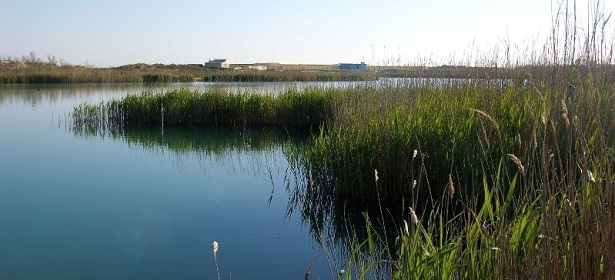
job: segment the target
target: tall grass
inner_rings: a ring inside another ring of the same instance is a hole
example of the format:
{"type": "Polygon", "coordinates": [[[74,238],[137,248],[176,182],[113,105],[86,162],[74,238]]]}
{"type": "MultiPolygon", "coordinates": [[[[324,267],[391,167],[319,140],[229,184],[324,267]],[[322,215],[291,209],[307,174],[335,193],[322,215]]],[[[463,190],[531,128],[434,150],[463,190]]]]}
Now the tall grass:
{"type": "Polygon", "coordinates": [[[373,72],[361,71],[363,72],[355,71],[295,71],[289,70],[279,71],[271,70],[265,71],[249,70],[237,71],[220,70],[216,71],[212,71],[203,76],[200,80],[207,82],[289,82],[296,81],[300,82],[313,81],[317,81],[321,82],[326,81],[366,81],[375,80],[379,77],[373,72]]]}
{"type": "Polygon", "coordinates": [[[306,146],[299,148],[287,147],[287,153],[301,181],[291,196],[309,223],[343,232],[348,228],[339,226],[342,216],[347,224],[351,204],[357,204],[375,222],[366,230],[350,233],[350,237],[339,242],[349,247],[348,279],[364,278],[370,270],[390,272],[390,277],[397,279],[483,279],[504,278],[611,279],[615,273],[615,260],[609,252],[614,250],[615,206],[615,87],[604,73],[592,68],[582,79],[578,79],[572,95],[567,84],[531,81],[527,86],[510,85],[501,89],[488,88],[481,85],[446,88],[396,88],[361,92],[336,109],[332,123],[306,146]],[[381,243],[380,250],[366,255],[368,243],[381,243]],[[393,228],[380,220],[384,216],[393,220],[393,228]],[[378,184],[374,183],[374,169],[378,169],[378,184]],[[380,212],[369,211],[376,206],[380,212]]]}
{"type": "Polygon", "coordinates": [[[345,269],[351,272],[339,278],[352,279],[369,278],[370,272],[385,271],[388,279],[611,279],[615,276],[614,240],[615,224],[615,88],[612,56],[613,46],[603,32],[610,16],[596,13],[586,34],[580,34],[575,23],[573,3],[562,2],[556,12],[553,35],[540,59],[524,65],[511,67],[518,71],[511,83],[502,87],[481,84],[367,89],[349,98],[336,109],[332,122],[304,148],[286,148],[299,182],[292,195],[293,201],[307,220],[323,228],[346,229],[335,225],[341,215],[350,216],[348,204],[360,204],[369,222],[365,230],[350,233],[349,239],[339,241],[349,254],[345,269]],[[392,219],[395,227],[387,226],[382,217],[392,219]],[[378,170],[376,184],[374,180],[374,168],[378,170]],[[391,243],[391,232],[396,241],[391,243]]]}
{"type": "Polygon", "coordinates": [[[239,93],[232,93],[217,91],[200,92],[181,89],[159,93],[145,92],[139,95],[129,95],[119,100],[114,100],[99,104],[91,104],[85,103],[76,107],[72,114],[76,126],[113,127],[144,125],[177,125],[181,126],[210,125],[219,126],[223,125],[238,126],[246,125],[300,127],[317,127],[331,119],[332,110],[335,100],[332,96],[335,92],[327,89],[312,89],[301,92],[290,90],[278,95],[256,94],[243,92],[239,93]]]}

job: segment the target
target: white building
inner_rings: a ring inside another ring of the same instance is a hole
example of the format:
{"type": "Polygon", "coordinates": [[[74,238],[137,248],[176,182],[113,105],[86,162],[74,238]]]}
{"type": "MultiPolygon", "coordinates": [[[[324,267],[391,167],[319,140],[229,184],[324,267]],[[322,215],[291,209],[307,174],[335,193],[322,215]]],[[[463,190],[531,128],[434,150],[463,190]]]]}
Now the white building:
{"type": "Polygon", "coordinates": [[[255,65],[257,64],[248,66],[249,69],[255,69],[253,70],[263,71],[267,70],[267,66],[263,65],[255,65]]]}
{"type": "Polygon", "coordinates": [[[204,63],[204,67],[208,68],[219,69],[225,69],[230,67],[230,63],[226,60],[228,59],[212,59],[207,62],[204,63]]]}

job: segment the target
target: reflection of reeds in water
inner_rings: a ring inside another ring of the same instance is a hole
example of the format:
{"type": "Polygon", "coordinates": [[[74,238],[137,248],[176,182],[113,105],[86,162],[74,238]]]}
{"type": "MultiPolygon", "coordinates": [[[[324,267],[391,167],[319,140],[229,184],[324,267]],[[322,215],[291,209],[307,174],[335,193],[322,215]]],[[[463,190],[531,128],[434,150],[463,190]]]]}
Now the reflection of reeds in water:
{"type": "Polygon", "coordinates": [[[81,127],[71,127],[72,132],[78,137],[91,138],[104,138],[122,142],[131,147],[142,147],[143,151],[158,156],[171,156],[173,160],[183,168],[187,162],[196,162],[203,172],[209,172],[213,166],[222,167],[231,174],[248,173],[257,176],[274,173],[281,173],[286,167],[282,147],[286,145],[291,146],[304,142],[309,138],[310,132],[303,128],[288,128],[284,130],[265,127],[179,127],[171,126],[163,128],[145,126],[147,127],[125,127],[115,130],[104,130],[100,131],[96,129],[85,130],[81,127]]]}
{"type": "Polygon", "coordinates": [[[123,141],[130,145],[137,145],[149,149],[162,148],[180,154],[197,153],[209,155],[219,155],[229,151],[250,152],[268,151],[287,142],[296,143],[305,142],[309,136],[309,130],[298,128],[281,129],[266,127],[185,127],[169,126],[164,128],[148,126],[141,127],[135,126],[127,126],[115,129],[92,127],[74,126],[69,129],[77,136],[86,138],[93,137],[109,138],[123,141]]]}

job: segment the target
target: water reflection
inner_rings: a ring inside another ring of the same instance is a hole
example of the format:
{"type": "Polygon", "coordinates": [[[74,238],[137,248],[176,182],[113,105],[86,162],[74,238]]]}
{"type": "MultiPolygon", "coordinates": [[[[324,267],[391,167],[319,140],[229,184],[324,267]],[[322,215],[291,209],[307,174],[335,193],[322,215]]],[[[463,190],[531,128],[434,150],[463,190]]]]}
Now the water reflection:
{"type": "MultiPolygon", "coordinates": [[[[212,165],[238,164],[242,166],[227,166],[227,170],[244,173],[269,174],[273,162],[262,162],[262,155],[280,149],[284,144],[299,147],[311,137],[309,131],[300,129],[287,129],[260,127],[217,127],[207,127],[125,127],[121,129],[99,130],[95,128],[73,127],[72,132],[78,137],[105,137],[118,141],[123,141],[129,145],[140,147],[153,153],[172,154],[180,166],[183,160],[182,156],[198,159],[201,169],[205,171],[212,165]],[[228,160],[229,157],[239,157],[241,154],[242,160],[228,160]]],[[[393,249],[400,226],[405,216],[403,205],[384,203],[355,203],[326,192],[334,188],[323,187],[312,181],[305,181],[306,175],[298,173],[303,169],[292,168],[275,171],[284,173],[286,189],[289,195],[287,210],[287,218],[297,214],[303,223],[308,226],[313,239],[330,255],[328,261],[332,267],[345,267],[350,250],[350,244],[364,241],[368,238],[366,216],[371,218],[370,229],[380,238],[388,243],[389,249],[393,249]]],[[[222,189],[208,188],[208,198],[223,197],[222,189]]],[[[274,157],[264,157],[270,159],[274,157]]]]}
{"type": "Polygon", "coordinates": [[[387,247],[379,250],[395,252],[396,242],[404,220],[409,220],[408,205],[401,201],[390,202],[386,201],[356,202],[329,192],[335,188],[323,186],[322,184],[332,184],[333,182],[322,182],[306,181],[305,177],[293,166],[293,177],[291,186],[288,190],[290,194],[289,201],[288,215],[299,214],[303,223],[308,224],[314,238],[319,241],[324,248],[335,248],[338,256],[348,256],[352,247],[368,239],[372,234],[372,241],[382,241],[387,247]]]}
{"type": "MultiPolygon", "coordinates": [[[[285,176],[288,166],[282,151],[284,145],[299,145],[311,137],[309,131],[298,129],[286,129],[262,127],[211,127],[207,126],[193,127],[127,127],[108,129],[99,129],[95,127],[72,126],[68,129],[76,138],[102,141],[122,142],[133,148],[140,148],[148,153],[165,158],[172,158],[178,165],[180,170],[190,171],[196,162],[204,173],[218,172],[212,176],[228,176],[219,171],[246,178],[264,178],[269,177],[272,189],[268,199],[269,209],[278,208],[276,217],[267,217],[267,213],[255,212],[249,204],[261,204],[265,201],[253,195],[247,197],[239,208],[215,210],[219,213],[211,224],[240,224],[242,228],[255,223],[261,225],[257,228],[233,232],[220,231],[223,235],[214,237],[223,244],[219,261],[227,267],[239,259],[235,256],[241,253],[251,264],[234,264],[233,276],[238,268],[246,265],[268,267],[273,264],[261,262],[273,258],[264,249],[260,255],[249,250],[253,247],[265,246],[278,255],[299,255],[287,257],[288,261],[301,262],[306,266],[299,268],[288,268],[296,271],[299,276],[313,259],[313,276],[328,278],[329,265],[317,245],[311,244],[315,257],[299,252],[292,252],[301,242],[312,242],[309,237],[304,240],[291,239],[292,243],[283,239],[275,241],[279,236],[280,227],[276,225],[300,220],[284,218],[287,194],[281,184],[286,183],[280,178],[285,176]],[[235,220],[231,211],[236,211],[252,217],[248,220],[235,220]],[[231,246],[238,248],[233,254],[236,259],[229,259],[231,246]],[[249,238],[230,238],[235,235],[249,235],[249,238]]],[[[124,254],[132,259],[139,259],[157,250],[157,244],[168,244],[168,220],[155,209],[149,210],[120,226],[115,233],[119,246],[124,254]]],[[[239,191],[229,190],[229,184],[219,183],[215,180],[206,180],[201,183],[202,198],[195,199],[205,204],[218,205],[227,204],[241,193],[250,193],[249,188],[237,187],[239,191]]],[[[251,279],[266,279],[259,276],[268,274],[259,270],[252,272],[251,279]]],[[[211,246],[211,240],[207,240],[206,246],[211,246]]],[[[309,236],[304,229],[302,235],[309,236]]],[[[201,219],[207,221],[211,217],[201,219]]]]}
{"type": "MultiPolygon", "coordinates": [[[[172,154],[180,165],[182,161],[197,158],[204,172],[212,165],[239,164],[245,166],[228,166],[227,170],[235,170],[245,174],[251,172],[262,174],[271,174],[271,164],[275,165],[276,157],[265,157],[273,162],[262,162],[264,154],[278,152],[285,146],[300,147],[311,138],[310,132],[302,129],[287,129],[260,127],[164,127],[124,127],[120,129],[104,129],[100,130],[95,127],[83,127],[77,126],[70,129],[77,138],[106,138],[124,142],[133,147],[140,147],[152,153],[172,154]],[[243,160],[228,160],[228,157],[241,157],[243,160]]],[[[298,171],[304,169],[284,166],[282,170],[272,171],[282,173],[285,178],[284,183],[288,194],[287,219],[298,215],[303,224],[308,226],[311,235],[325,253],[326,262],[333,268],[344,268],[347,264],[351,242],[361,242],[367,239],[366,214],[372,218],[371,229],[383,240],[388,240],[391,246],[395,246],[395,239],[403,216],[402,205],[360,204],[342,199],[326,192],[329,188],[323,188],[314,182],[305,181],[306,176],[298,171]]],[[[209,187],[207,198],[224,197],[222,188],[209,187]]],[[[123,237],[132,236],[134,229],[128,226],[120,233],[123,237]]],[[[132,248],[130,254],[140,254],[139,250],[132,248]]],[[[283,156],[292,156],[285,152],[283,156]]],[[[269,199],[270,203],[275,189],[269,199]]]]}
{"type": "Polygon", "coordinates": [[[161,92],[159,91],[184,88],[192,90],[219,90],[233,92],[248,92],[268,94],[275,94],[291,90],[304,90],[310,88],[345,88],[368,87],[372,88],[387,87],[417,87],[434,86],[439,87],[463,84],[478,84],[502,87],[510,83],[510,80],[490,79],[459,79],[437,78],[381,78],[375,81],[288,82],[205,82],[183,83],[151,84],[142,84],[138,83],[128,84],[32,84],[0,85],[0,105],[7,103],[12,104],[19,102],[36,106],[42,102],[49,103],[54,103],[65,100],[87,100],[91,102],[101,101],[116,97],[121,97],[127,94],[136,94],[146,91],[161,92]]]}
{"type": "Polygon", "coordinates": [[[380,81],[334,82],[227,82],[222,83],[216,82],[177,83],[159,84],[45,84],[32,84],[0,85],[0,105],[5,104],[25,103],[34,106],[42,103],[47,104],[70,100],[86,100],[90,102],[99,102],[113,98],[123,97],[128,94],[138,94],[144,91],[158,92],[183,88],[191,90],[218,90],[232,92],[249,92],[267,94],[275,94],[291,90],[303,90],[309,88],[344,88],[364,86],[374,86],[385,83],[385,79],[380,81]]]}
{"type": "Polygon", "coordinates": [[[190,127],[161,127],[145,126],[133,127],[129,126],[115,127],[104,127],[84,125],[75,125],[68,128],[76,137],[85,138],[107,138],[117,141],[122,141],[131,146],[141,147],[151,153],[170,154],[174,155],[180,165],[182,156],[198,159],[201,169],[206,171],[211,164],[220,165],[228,164],[235,161],[225,160],[231,157],[241,157],[240,162],[248,166],[229,166],[229,170],[235,170],[239,168],[243,171],[250,170],[254,172],[263,172],[262,168],[270,165],[257,161],[272,158],[274,153],[286,144],[296,145],[308,140],[309,131],[303,129],[291,128],[286,129],[263,127],[212,127],[208,126],[190,127]],[[271,157],[265,157],[261,155],[270,153],[271,157]]]}

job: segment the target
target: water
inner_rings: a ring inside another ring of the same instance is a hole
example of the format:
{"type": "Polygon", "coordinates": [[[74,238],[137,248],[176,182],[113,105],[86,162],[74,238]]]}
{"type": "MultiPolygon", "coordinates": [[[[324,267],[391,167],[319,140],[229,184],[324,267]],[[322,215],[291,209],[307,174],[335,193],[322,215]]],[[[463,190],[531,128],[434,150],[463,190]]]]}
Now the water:
{"type": "MultiPolygon", "coordinates": [[[[139,130],[117,136],[80,133],[70,129],[68,114],[74,106],[86,101],[99,102],[130,93],[179,87],[206,88],[221,85],[202,83],[145,87],[141,85],[40,85],[0,86],[0,279],[217,279],[216,265],[211,247],[214,240],[218,242],[217,263],[222,279],[301,279],[312,261],[311,276],[321,279],[331,278],[330,265],[325,253],[311,235],[308,226],[296,215],[287,217],[288,196],[284,180],[287,164],[281,146],[284,137],[271,132],[175,129],[165,128],[164,135],[155,130],[139,130]]],[[[247,89],[278,92],[293,87],[302,88],[311,84],[285,83],[281,84],[229,84],[231,90],[247,89]]],[[[333,83],[329,86],[351,86],[356,84],[333,83]]]]}

